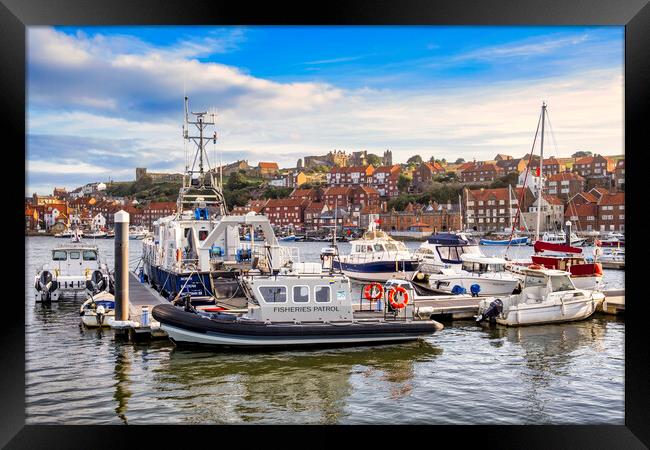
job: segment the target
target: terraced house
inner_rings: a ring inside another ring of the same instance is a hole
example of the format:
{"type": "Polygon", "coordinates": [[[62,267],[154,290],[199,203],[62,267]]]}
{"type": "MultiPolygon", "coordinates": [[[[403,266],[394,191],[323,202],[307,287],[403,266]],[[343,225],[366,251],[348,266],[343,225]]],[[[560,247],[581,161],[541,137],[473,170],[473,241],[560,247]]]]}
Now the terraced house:
{"type": "Polygon", "coordinates": [[[471,166],[463,170],[460,176],[463,183],[484,183],[491,182],[505,174],[503,169],[495,164],[491,163],[482,163],[475,163],[471,166]]]}
{"type": "Polygon", "coordinates": [[[520,206],[521,211],[528,211],[534,199],[533,194],[529,188],[518,187],[513,189],[511,194],[508,188],[483,189],[470,190],[465,188],[463,192],[464,214],[464,222],[467,227],[479,231],[501,231],[505,227],[509,227],[517,212],[517,208],[523,191],[523,200],[520,206]]]}
{"type": "Polygon", "coordinates": [[[371,184],[374,171],[374,167],[371,165],[366,166],[336,167],[330,170],[330,172],[326,174],[326,181],[329,186],[344,186],[367,185],[371,184]]]}

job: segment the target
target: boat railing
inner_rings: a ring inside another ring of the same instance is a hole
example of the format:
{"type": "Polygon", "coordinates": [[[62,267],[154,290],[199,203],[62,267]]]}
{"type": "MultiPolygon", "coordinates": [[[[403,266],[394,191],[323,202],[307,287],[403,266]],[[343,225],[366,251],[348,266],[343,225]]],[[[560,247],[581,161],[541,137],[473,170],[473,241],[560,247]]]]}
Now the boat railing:
{"type": "Polygon", "coordinates": [[[397,251],[385,251],[383,252],[359,253],[351,254],[347,256],[347,262],[356,264],[361,263],[371,262],[385,260],[395,260],[396,262],[399,260],[404,260],[408,253],[408,258],[413,258],[417,259],[417,257],[412,256],[409,252],[397,251]]]}

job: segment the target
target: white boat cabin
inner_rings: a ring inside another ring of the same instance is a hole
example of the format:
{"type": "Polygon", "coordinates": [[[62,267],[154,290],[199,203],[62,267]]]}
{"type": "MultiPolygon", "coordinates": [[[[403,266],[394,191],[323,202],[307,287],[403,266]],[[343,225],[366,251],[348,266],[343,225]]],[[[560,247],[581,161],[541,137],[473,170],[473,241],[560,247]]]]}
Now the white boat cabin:
{"type": "Polygon", "coordinates": [[[464,254],[460,256],[462,263],[462,270],[473,273],[492,273],[505,272],[507,262],[504,258],[490,257],[474,254],[464,254]]]}
{"type": "Polygon", "coordinates": [[[251,296],[247,313],[241,319],[263,322],[292,322],[296,323],[317,322],[323,323],[332,322],[349,322],[353,320],[353,312],[349,279],[342,275],[319,274],[321,275],[304,275],[273,277],[242,277],[244,283],[251,296]]]}

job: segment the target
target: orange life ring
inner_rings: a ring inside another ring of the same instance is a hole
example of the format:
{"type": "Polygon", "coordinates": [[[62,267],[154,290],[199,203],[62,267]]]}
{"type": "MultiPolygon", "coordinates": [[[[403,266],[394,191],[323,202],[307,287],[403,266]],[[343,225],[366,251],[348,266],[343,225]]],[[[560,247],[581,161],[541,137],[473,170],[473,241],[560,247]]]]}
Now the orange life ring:
{"type": "Polygon", "coordinates": [[[408,291],[407,293],[406,289],[400,286],[393,286],[389,291],[388,299],[391,307],[395,309],[399,309],[404,308],[408,304],[409,300],[408,291]],[[402,302],[398,303],[395,300],[395,296],[397,292],[402,293],[402,302]]]}
{"type": "Polygon", "coordinates": [[[532,264],[528,266],[528,268],[533,269],[541,269],[544,267],[538,264],[532,264]]]}
{"type": "Polygon", "coordinates": [[[178,262],[181,262],[182,258],[182,251],[180,248],[176,250],[176,258],[178,262]]]}
{"type": "Polygon", "coordinates": [[[604,275],[603,274],[602,264],[600,263],[595,263],[595,269],[594,271],[595,275],[600,276],[604,275]]]}
{"type": "Polygon", "coordinates": [[[371,283],[366,285],[364,288],[364,297],[368,300],[376,300],[382,297],[384,293],[384,291],[383,287],[380,283],[374,282],[376,283],[371,283]],[[377,288],[376,289],[377,294],[373,296],[372,294],[373,288],[377,288]]]}

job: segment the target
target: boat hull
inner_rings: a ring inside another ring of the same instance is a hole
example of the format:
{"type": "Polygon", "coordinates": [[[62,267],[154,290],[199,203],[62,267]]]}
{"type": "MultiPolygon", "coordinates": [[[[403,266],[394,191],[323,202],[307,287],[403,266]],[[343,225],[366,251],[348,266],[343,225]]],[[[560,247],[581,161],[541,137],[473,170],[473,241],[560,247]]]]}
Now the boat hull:
{"type": "Polygon", "coordinates": [[[102,322],[99,321],[97,314],[88,312],[81,316],[81,320],[84,326],[88,328],[100,328],[102,327],[107,328],[111,326],[115,320],[115,315],[114,311],[109,312],[111,313],[106,314],[102,322]]]}
{"type": "Polygon", "coordinates": [[[521,304],[514,308],[509,309],[506,316],[497,318],[496,322],[502,325],[511,326],[533,325],[583,320],[592,315],[596,311],[597,303],[604,298],[604,294],[590,296],[589,299],[566,302],[562,303],[558,302],[552,305],[544,304],[521,304]]]}
{"type": "Polygon", "coordinates": [[[401,261],[380,261],[360,263],[350,263],[343,261],[335,261],[333,263],[333,268],[342,270],[345,275],[352,279],[363,281],[386,281],[393,278],[412,279],[419,267],[419,261],[415,260],[401,261]]]}
{"type": "Polygon", "coordinates": [[[144,271],[146,275],[144,280],[166,297],[174,296],[182,290],[183,294],[188,294],[193,298],[212,298],[216,296],[219,299],[227,299],[242,295],[241,289],[238,282],[234,276],[230,278],[214,278],[212,284],[210,279],[212,275],[208,272],[178,273],[156,266],[145,263],[144,271]]]}
{"type": "Polygon", "coordinates": [[[483,277],[457,277],[445,277],[440,279],[430,278],[430,287],[450,294],[455,286],[462,286],[469,294],[472,285],[476,284],[480,286],[479,296],[510,295],[520,281],[517,279],[491,279],[483,277]]]}
{"type": "Polygon", "coordinates": [[[481,239],[479,243],[482,245],[510,245],[512,246],[527,245],[529,241],[529,237],[523,237],[519,238],[515,238],[511,240],[507,239],[505,240],[499,240],[481,239]]]}
{"type": "Polygon", "coordinates": [[[243,322],[209,319],[190,312],[186,312],[171,305],[158,305],[152,311],[153,318],[161,323],[161,327],[177,345],[207,345],[223,347],[252,348],[358,345],[367,345],[411,341],[434,333],[443,327],[436,322],[427,320],[408,322],[397,321],[393,322],[348,322],[340,324],[323,323],[305,324],[283,323],[266,324],[261,322],[243,322]]]}

